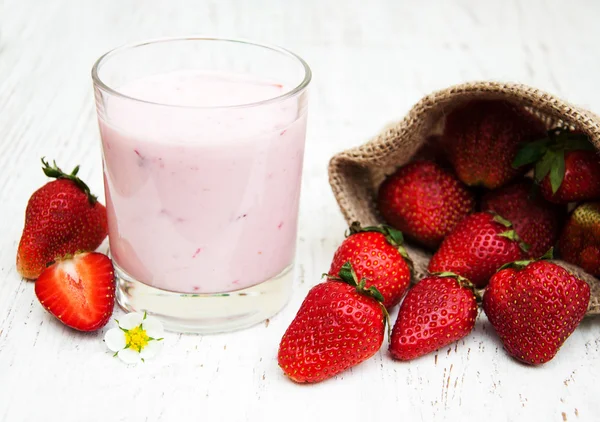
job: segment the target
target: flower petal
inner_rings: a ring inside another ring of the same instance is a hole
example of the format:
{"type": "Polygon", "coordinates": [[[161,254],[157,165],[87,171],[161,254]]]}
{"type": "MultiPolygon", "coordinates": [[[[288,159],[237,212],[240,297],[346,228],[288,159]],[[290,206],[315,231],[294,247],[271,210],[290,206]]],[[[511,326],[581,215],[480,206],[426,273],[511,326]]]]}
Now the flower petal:
{"type": "Polygon", "coordinates": [[[124,329],[129,330],[134,328],[138,326],[142,323],[144,315],[139,313],[134,312],[125,315],[119,319],[119,326],[124,329]]]}
{"type": "Polygon", "coordinates": [[[164,329],[162,323],[158,319],[148,316],[142,323],[142,327],[146,332],[148,336],[155,339],[162,338],[164,334],[164,329]]]}
{"type": "Polygon", "coordinates": [[[163,342],[161,341],[152,340],[144,347],[140,353],[141,358],[144,359],[151,359],[154,357],[162,350],[163,342]]]}
{"type": "Polygon", "coordinates": [[[126,347],[126,343],[125,334],[120,328],[112,328],[106,332],[104,339],[105,343],[109,350],[113,352],[118,352],[126,347]]]}
{"type": "Polygon", "coordinates": [[[140,362],[141,358],[140,353],[130,348],[127,348],[122,350],[118,352],[118,356],[121,360],[127,364],[136,364],[140,362]]]}

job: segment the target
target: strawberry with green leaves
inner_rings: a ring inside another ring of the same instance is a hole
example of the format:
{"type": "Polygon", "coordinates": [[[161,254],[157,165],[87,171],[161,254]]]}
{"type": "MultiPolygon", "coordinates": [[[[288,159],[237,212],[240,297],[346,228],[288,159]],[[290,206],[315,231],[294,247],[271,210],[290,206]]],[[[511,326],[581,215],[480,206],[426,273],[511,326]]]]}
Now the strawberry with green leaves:
{"type": "Polygon", "coordinates": [[[82,331],[95,331],[106,325],[112,315],[115,301],[115,279],[114,270],[111,260],[105,255],[94,252],[86,252],[58,260],[42,272],[35,284],[35,293],[42,306],[62,323],[74,329],[82,331]]]}
{"type": "Polygon", "coordinates": [[[409,286],[411,275],[410,260],[406,251],[403,246],[404,240],[401,232],[385,225],[374,227],[361,228],[360,224],[356,222],[350,226],[349,234],[336,251],[330,267],[329,274],[336,277],[347,262],[351,262],[358,279],[365,279],[367,287],[375,286],[383,296],[383,303],[388,309],[399,302],[409,286]]]}
{"type": "Polygon", "coordinates": [[[108,232],[106,209],[90,191],[88,187],[78,176],[79,165],[69,174],[64,173],[55,163],[52,167],[42,158],[44,173],[49,177],[56,179],[46,184],[35,192],[29,200],[25,215],[25,224],[18,248],[16,263],[18,272],[25,278],[36,279],[47,266],[56,259],[79,252],[95,250],[107,236],[108,232]]]}
{"type": "Polygon", "coordinates": [[[506,263],[521,259],[525,256],[528,247],[519,237],[513,227],[511,222],[494,213],[482,212],[465,217],[446,238],[431,259],[428,268],[430,273],[452,272],[469,280],[478,288],[484,287],[496,270],[506,263]]]}
{"type": "Polygon", "coordinates": [[[451,173],[432,161],[415,161],[399,169],[385,180],[379,189],[378,200],[378,209],[386,221],[412,239],[432,249],[438,246],[447,234],[451,232],[458,222],[467,215],[472,212],[475,206],[475,200],[473,194],[451,173]]]}
{"type": "Polygon", "coordinates": [[[547,137],[524,145],[517,154],[513,163],[513,168],[520,168],[535,163],[534,174],[535,180],[540,183],[543,196],[549,201],[563,204],[596,199],[600,199],[600,157],[586,135],[579,132],[572,132],[566,129],[558,128],[548,132],[547,137]]]}
{"type": "Polygon", "coordinates": [[[540,260],[538,261],[519,261],[508,265],[499,271],[492,277],[483,297],[483,308],[490,322],[496,331],[509,354],[520,361],[533,365],[542,364],[552,359],[565,341],[574,331],[585,315],[590,297],[590,289],[587,283],[571,274],[563,268],[551,262],[540,260]]]}
{"type": "Polygon", "coordinates": [[[388,314],[382,304],[383,298],[375,286],[367,287],[363,278],[359,282],[349,262],[342,267],[336,280],[318,284],[309,291],[296,316],[286,331],[280,343],[278,354],[278,363],[288,377],[297,383],[314,383],[328,379],[372,357],[379,349],[383,341],[388,314]]]}
{"type": "Polygon", "coordinates": [[[443,137],[443,143],[447,149],[449,157],[459,179],[468,186],[482,186],[489,189],[495,189],[506,184],[525,171],[511,166],[521,145],[525,142],[540,138],[546,132],[542,121],[521,107],[506,101],[494,100],[475,100],[467,103],[449,112],[446,119],[443,137]]]}
{"type": "Polygon", "coordinates": [[[558,245],[561,256],[566,261],[580,267],[588,273],[596,276],[600,276],[600,203],[597,202],[581,204],[573,210],[561,234],[558,245]]]}
{"type": "Polygon", "coordinates": [[[538,258],[550,249],[556,242],[560,233],[561,221],[566,215],[566,209],[562,206],[548,202],[543,198],[530,179],[524,179],[520,181],[488,193],[481,200],[481,210],[494,212],[511,221],[516,232],[524,242],[531,246],[527,254],[530,258],[538,258]]]}
{"type": "Polygon", "coordinates": [[[430,353],[454,342],[468,335],[474,327],[478,308],[473,286],[468,280],[453,273],[439,273],[424,278],[409,291],[401,305],[396,323],[393,328],[389,350],[393,358],[405,361],[411,360],[430,353]]]}

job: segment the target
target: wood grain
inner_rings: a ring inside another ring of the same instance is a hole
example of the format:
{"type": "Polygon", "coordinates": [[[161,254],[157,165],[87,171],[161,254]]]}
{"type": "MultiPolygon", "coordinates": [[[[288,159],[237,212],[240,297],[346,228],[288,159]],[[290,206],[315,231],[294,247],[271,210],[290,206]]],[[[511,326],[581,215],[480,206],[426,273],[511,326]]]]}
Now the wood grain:
{"type": "Polygon", "coordinates": [[[276,365],[276,352],[279,340],[309,288],[319,281],[343,235],[344,223],[327,184],[326,163],[335,152],[362,143],[390,121],[400,118],[422,95],[448,85],[475,79],[501,79],[532,84],[599,112],[600,54],[598,50],[600,3],[593,1],[512,1],[323,1],[146,0],[142,2],[119,0],[4,0],[0,19],[0,420],[125,421],[220,420],[400,420],[415,421],[470,420],[503,421],[596,421],[600,419],[600,321],[587,318],[554,360],[541,368],[524,367],[507,357],[483,314],[472,334],[457,344],[410,363],[392,362],[384,348],[373,359],[325,383],[300,387],[287,380],[276,365]],[[182,34],[203,34],[247,38],[286,46],[304,57],[314,70],[303,192],[295,295],[286,309],[267,323],[236,333],[211,336],[167,335],[165,350],[156,360],[128,368],[103,349],[102,334],[79,334],[66,329],[45,313],[34,297],[33,284],[20,280],[14,262],[27,197],[46,180],[38,166],[41,155],[57,159],[65,169],[81,163],[81,174],[97,194],[102,192],[101,161],[89,70],[96,58],[110,48],[135,40],[182,34]]]}

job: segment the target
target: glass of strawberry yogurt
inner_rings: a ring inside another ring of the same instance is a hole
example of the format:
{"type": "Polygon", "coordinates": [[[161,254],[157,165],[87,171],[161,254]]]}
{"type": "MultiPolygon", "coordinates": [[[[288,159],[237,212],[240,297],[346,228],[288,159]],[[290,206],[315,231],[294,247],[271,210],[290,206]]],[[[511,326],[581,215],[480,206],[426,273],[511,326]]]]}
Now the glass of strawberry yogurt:
{"type": "Polygon", "coordinates": [[[211,38],[178,38],[157,40],[120,47],[105,54],[95,64],[92,72],[102,145],[106,202],[108,214],[110,250],[117,274],[117,297],[119,305],[129,311],[145,311],[162,320],[166,328],[174,331],[208,333],[240,329],[262,321],[278,312],[286,304],[291,292],[307,113],[308,86],[312,77],[308,65],[298,56],[281,48],[243,41],[211,38]]]}

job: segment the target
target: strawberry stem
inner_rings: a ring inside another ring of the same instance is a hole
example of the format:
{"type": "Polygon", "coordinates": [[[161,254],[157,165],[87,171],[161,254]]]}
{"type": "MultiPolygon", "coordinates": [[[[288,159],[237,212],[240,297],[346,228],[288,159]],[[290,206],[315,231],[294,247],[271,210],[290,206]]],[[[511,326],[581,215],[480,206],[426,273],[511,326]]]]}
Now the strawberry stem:
{"type": "Polygon", "coordinates": [[[388,339],[388,343],[391,342],[392,329],[390,320],[390,316],[389,313],[384,305],[380,301],[379,305],[384,315],[384,324],[387,328],[388,339]]]}
{"type": "Polygon", "coordinates": [[[41,161],[43,165],[42,169],[45,175],[50,178],[71,180],[79,188],[86,194],[91,205],[94,205],[97,201],[97,197],[91,193],[89,188],[77,175],[80,169],[79,165],[74,168],[72,172],[68,174],[62,171],[57,165],[55,161],[53,161],[53,167],[45,160],[45,157],[42,157],[41,161]]]}

